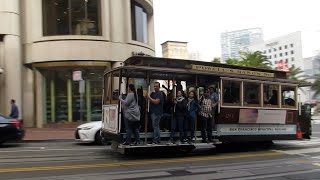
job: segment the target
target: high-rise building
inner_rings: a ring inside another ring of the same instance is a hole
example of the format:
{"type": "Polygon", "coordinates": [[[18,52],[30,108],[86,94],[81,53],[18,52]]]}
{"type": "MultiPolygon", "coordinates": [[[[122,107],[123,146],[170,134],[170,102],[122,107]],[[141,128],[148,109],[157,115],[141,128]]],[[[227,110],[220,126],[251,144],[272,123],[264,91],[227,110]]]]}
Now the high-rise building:
{"type": "Polygon", "coordinates": [[[254,44],[260,43],[263,42],[263,33],[261,28],[252,28],[248,29],[245,29],[227,32],[221,33],[221,38],[222,62],[224,62],[229,58],[240,58],[240,51],[244,51],[248,50],[248,47],[254,44]]]}
{"type": "Polygon", "coordinates": [[[303,70],[305,70],[304,58],[314,57],[317,49],[318,50],[320,46],[320,32],[312,31],[299,31],[271,39],[258,44],[253,45],[249,47],[249,51],[261,51],[265,55],[266,55],[271,62],[274,69],[288,71],[290,67],[299,67],[303,70]]]}
{"type": "Polygon", "coordinates": [[[0,76],[0,113],[9,114],[10,108],[10,99],[15,99],[25,126],[30,127],[41,127],[47,123],[68,122],[75,122],[83,119],[84,121],[101,120],[102,78],[105,70],[120,66],[122,62],[134,54],[141,53],[151,56],[155,55],[153,5],[152,0],[46,0],[0,0],[0,66],[4,71],[0,76]],[[83,109],[79,109],[82,101],[83,109]]]}
{"type": "Polygon", "coordinates": [[[175,41],[167,41],[161,44],[162,48],[162,56],[165,58],[184,59],[189,59],[189,56],[187,42],[175,41]]]}

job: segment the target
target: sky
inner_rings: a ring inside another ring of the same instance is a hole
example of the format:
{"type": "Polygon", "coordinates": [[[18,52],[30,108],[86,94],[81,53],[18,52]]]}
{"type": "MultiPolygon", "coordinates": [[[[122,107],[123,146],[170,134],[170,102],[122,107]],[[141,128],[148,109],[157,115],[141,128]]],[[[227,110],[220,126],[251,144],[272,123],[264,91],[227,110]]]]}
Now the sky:
{"type": "Polygon", "coordinates": [[[210,61],[215,57],[221,57],[220,34],[223,32],[258,27],[262,28],[264,35],[264,39],[266,40],[298,31],[313,30],[311,31],[320,30],[320,0],[153,0],[154,9],[155,31],[156,56],[161,56],[161,46],[160,44],[168,40],[177,41],[187,41],[190,52],[199,52],[202,56],[202,60],[206,61],[210,61]]]}

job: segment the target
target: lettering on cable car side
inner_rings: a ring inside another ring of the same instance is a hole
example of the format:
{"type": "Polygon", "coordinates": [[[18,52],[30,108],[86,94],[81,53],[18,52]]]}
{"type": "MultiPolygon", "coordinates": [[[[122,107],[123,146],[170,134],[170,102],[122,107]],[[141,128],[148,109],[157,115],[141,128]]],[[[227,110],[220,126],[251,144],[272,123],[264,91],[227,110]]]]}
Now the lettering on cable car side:
{"type": "Polygon", "coordinates": [[[194,70],[199,70],[213,72],[218,72],[216,73],[222,72],[236,74],[248,75],[253,76],[266,77],[271,78],[275,77],[275,75],[274,73],[264,72],[255,71],[245,70],[233,69],[229,68],[217,67],[206,66],[198,65],[191,65],[191,68],[194,70]]]}

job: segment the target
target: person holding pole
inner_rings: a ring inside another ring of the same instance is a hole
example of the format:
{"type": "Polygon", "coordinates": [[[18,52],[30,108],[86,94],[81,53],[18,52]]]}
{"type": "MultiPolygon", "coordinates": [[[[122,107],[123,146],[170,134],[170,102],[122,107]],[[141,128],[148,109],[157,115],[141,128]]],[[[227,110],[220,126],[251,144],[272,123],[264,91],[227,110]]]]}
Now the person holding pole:
{"type": "Polygon", "coordinates": [[[158,82],[154,82],[154,92],[153,92],[147,96],[148,99],[150,103],[149,111],[152,122],[153,132],[153,137],[152,144],[159,144],[160,142],[160,122],[163,112],[163,103],[164,101],[162,92],[160,92],[160,83],[158,82]]]}

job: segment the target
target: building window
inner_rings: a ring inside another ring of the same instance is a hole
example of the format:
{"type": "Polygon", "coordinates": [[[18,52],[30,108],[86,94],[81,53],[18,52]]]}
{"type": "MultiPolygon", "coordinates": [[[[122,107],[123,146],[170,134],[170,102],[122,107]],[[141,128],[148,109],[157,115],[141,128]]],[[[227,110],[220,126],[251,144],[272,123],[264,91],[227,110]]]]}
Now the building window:
{"type": "Polygon", "coordinates": [[[291,61],[294,61],[295,60],[293,56],[291,59],[291,61]]]}
{"type": "Polygon", "coordinates": [[[279,57],[282,57],[282,53],[278,54],[281,56],[279,57]]]}
{"type": "Polygon", "coordinates": [[[274,48],[274,52],[278,51],[276,50],[278,49],[274,48]]]}
{"type": "Polygon", "coordinates": [[[274,58],[277,58],[277,56],[278,55],[274,54],[274,58]]]}
{"type": "Polygon", "coordinates": [[[288,54],[288,52],[285,52],[286,57],[288,54]]]}
{"type": "Polygon", "coordinates": [[[59,35],[92,35],[96,36],[101,35],[101,31],[100,14],[100,0],[43,0],[43,32],[44,36],[59,35]]]}
{"type": "Polygon", "coordinates": [[[286,58],[286,62],[288,62],[288,58],[286,58]]]}
{"type": "Polygon", "coordinates": [[[279,50],[282,50],[282,47],[280,45],[279,50]]]}
{"type": "Polygon", "coordinates": [[[132,39],[140,42],[147,43],[148,41],[148,37],[147,18],[148,16],[146,11],[144,7],[135,1],[133,0],[131,2],[131,13],[132,35],[132,39]]]}
{"type": "Polygon", "coordinates": [[[275,64],[278,64],[278,61],[275,61],[275,64]]]}
{"type": "Polygon", "coordinates": [[[294,51],[292,49],[291,54],[294,54],[294,51]]]}
{"type": "Polygon", "coordinates": [[[266,54],[266,50],[265,49],[263,53],[266,54]]]}
{"type": "Polygon", "coordinates": [[[293,48],[295,46],[292,44],[290,44],[290,47],[293,48]]]}
{"type": "Polygon", "coordinates": [[[283,46],[286,48],[284,49],[287,49],[287,45],[283,46]]]}
{"type": "Polygon", "coordinates": [[[270,59],[273,57],[270,55],[269,58],[270,59]]]}
{"type": "Polygon", "coordinates": [[[271,49],[269,49],[269,53],[271,53],[271,49]]]}

